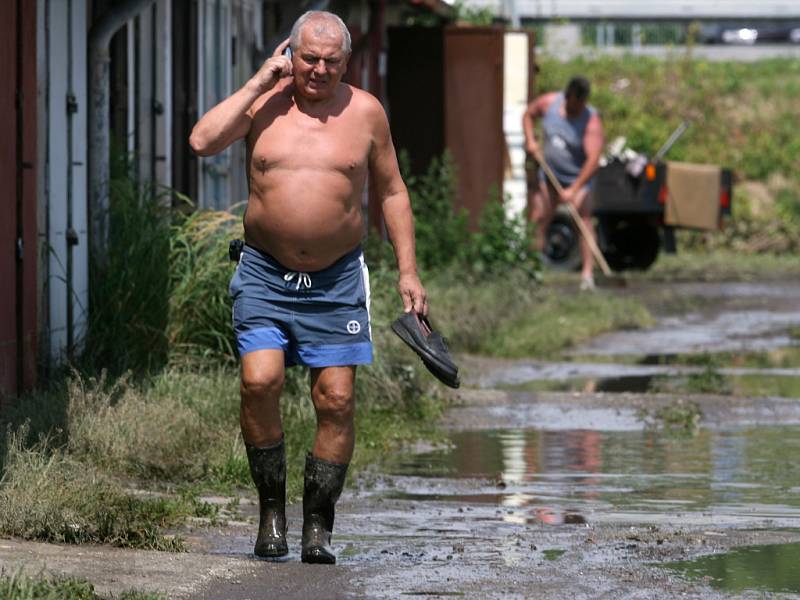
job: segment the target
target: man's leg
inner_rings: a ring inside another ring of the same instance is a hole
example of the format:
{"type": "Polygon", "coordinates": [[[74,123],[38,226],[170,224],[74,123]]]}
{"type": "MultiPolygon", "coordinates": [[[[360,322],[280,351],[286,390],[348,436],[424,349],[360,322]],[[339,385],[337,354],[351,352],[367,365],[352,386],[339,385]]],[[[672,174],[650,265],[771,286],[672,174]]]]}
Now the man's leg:
{"type": "Polygon", "coordinates": [[[317,417],[317,428],[313,451],[313,456],[335,463],[346,464],[350,462],[355,444],[355,435],[354,416],[355,408],[354,387],[356,372],[356,366],[347,366],[343,367],[329,367],[318,369],[311,369],[311,385],[312,397],[317,417]]]}
{"type": "Polygon", "coordinates": [[[335,513],[335,505],[342,491],[348,466],[352,456],[355,440],[354,414],[355,410],[354,386],[356,366],[311,368],[311,385],[312,397],[317,417],[317,429],[313,452],[307,455],[305,471],[303,505],[302,562],[334,564],[336,559],[330,547],[330,543],[335,513]]]}
{"type": "MultiPolygon", "coordinates": [[[[588,187],[583,187],[576,196],[576,207],[587,230],[591,235],[592,239],[596,244],[596,235],[594,225],[591,216],[591,195],[588,187]]],[[[593,276],[594,260],[594,256],[592,252],[588,241],[581,235],[580,247],[582,259],[582,266],[581,275],[582,281],[591,281],[593,276]]]]}
{"type": "Polygon", "coordinates": [[[254,550],[257,557],[276,558],[289,554],[286,539],[285,494],[286,460],[279,405],[284,379],[284,354],[282,350],[259,350],[242,355],[240,392],[241,396],[240,421],[252,477],[259,494],[260,518],[258,534],[254,550]]]}
{"type": "Polygon", "coordinates": [[[267,446],[280,442],[283,437],[283,433],[279,405],[279,401],[284,382],[284,354],[282,350],[267,349],[250,352],[242,356],[241,365],[241,380],[240,389],[241,399],[240,422],[245,442],[257,446],[267,446]]]}
{"type": "Polygon", "coordinates": [[[529,216],[530,220],[536,223],[535,242],[535,248],[540,252],[545,249],[547,230],[553,218],[555,207],[554,198],[558,198],[553,189],[540,180],[534,188],[532,194],[530,191],[528,200],[530,209],[529,216]]]}

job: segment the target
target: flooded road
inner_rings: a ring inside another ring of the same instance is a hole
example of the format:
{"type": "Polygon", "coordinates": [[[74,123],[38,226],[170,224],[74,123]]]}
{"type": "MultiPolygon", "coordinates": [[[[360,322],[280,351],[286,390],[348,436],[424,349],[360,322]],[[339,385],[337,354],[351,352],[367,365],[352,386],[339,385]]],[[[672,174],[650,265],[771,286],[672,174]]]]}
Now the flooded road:
{"type": "Polygon", "coordinates": [[[333,541],[340,560],[335,568],[298,565],[300,516],[296,505],[289,514],[291,556],[287,563],[257,563],[248,557],[253,541],[254,506],[241,508],[251,523],[231,526],[205,538],[206,552],[242,558],[242,576],[207,587],[197,598],[255,598],[278,585],[281,597],[402,598],[679,598],[780,597],[800,591],[800,404],[800,285],[760,284],[687,284],[643,291],[687,310],[667,310],[651,330],[619,332],[598,338],[552,362],[463,359],[465,386],[442,421],[446,436],[437,446],[411,448],[387,459],[379,472],[368,473],[340,501],[333,541]]]}

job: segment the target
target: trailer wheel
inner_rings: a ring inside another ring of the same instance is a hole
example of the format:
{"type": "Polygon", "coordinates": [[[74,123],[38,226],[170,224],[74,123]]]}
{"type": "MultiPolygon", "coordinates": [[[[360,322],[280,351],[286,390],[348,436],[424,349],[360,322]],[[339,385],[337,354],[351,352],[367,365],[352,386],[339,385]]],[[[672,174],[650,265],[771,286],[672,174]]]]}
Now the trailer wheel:
{"type": "Polygon", "coordinates": [[[559,207],[556,211],[546,233],[545,245],[543,253],[543,259],[546,266],[554,270],[567,271],[577,270],[581,267],[580,245],[580,234],[565,207],[559,207]]]}
{"type": "Polygon", "coordinates": [[[645,270],[650,267],[657,258],[661,242],[657,225],[646,217],[620,217],[612,218],[607,217],[599,219],[599,234],[605,257],[611,268],[616,271],[631,270],[645,270]]]}

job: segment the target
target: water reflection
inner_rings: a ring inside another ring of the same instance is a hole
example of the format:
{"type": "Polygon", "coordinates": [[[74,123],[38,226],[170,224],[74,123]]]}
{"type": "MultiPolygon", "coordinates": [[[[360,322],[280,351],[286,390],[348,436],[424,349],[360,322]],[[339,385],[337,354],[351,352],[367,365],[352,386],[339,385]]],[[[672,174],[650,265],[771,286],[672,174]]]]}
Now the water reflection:
{"type": "Polygon", "coordinates": [[[800,450],[800,427],[766,427],[727,431],[699,430],[694,436],[672,437],[658,431],[600,431],[584,429],[561,431],[544,431],[529,429],[460,432],[452,434],[450,449],[406,457],[390,467],[394,475],[413,477],[413,482],[399,488],[402,496],[497,504],[503,521],[518,523],[580,524],[598,513],[665,512],[701,511],[712,507],[714,512],[730,515],[800,518],[800,494],[796,493],[800,485],[800,465],[793,459],[800,450]],[[428,490],[424,481],[435,481],[428,490]]]}

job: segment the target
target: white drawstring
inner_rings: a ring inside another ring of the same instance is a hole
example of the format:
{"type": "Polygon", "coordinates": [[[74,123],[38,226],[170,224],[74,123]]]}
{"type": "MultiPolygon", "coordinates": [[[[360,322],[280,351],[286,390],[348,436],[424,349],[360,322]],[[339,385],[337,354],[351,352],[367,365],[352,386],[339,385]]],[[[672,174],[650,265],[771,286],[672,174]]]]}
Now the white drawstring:
{"type": "Polygon", "coordinates": [[[293,280],[297,275],[297,280],[296,289],[299,289],[302,285],[309,289],[311,288],[311,280],[310,276],[306,273],[302,272],[287,272],[284,276],[284,280],[288,282],[293,280]]]}

